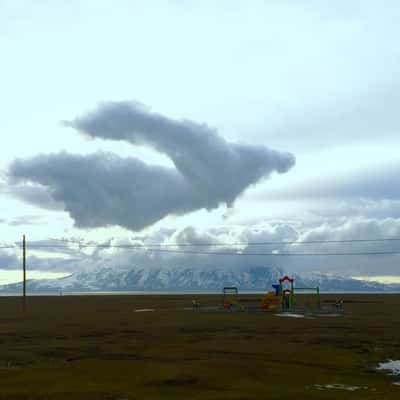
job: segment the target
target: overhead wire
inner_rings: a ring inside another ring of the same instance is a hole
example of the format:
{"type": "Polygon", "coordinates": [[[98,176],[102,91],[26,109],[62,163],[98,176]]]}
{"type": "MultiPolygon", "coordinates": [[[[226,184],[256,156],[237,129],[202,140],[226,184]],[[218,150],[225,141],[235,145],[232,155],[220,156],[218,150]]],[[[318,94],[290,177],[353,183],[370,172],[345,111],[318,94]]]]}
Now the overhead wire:
{"type": "MultiPolygon", "coordinates": [[[[396,241],[400,241],[400,238],[375,238],[373,239],[354,239],[332,240],[314,240],[298,241],[300,240],[292,241],[278,241],[244,242],[220,242],[216,243],[214,242],[192,243],[145,243],[146,247],[154,246],[157,247],[195,247],[199,246],[202,247],[215,247],[238,246],[244,245],[247,246],[276,245],[299,244],[297,245],[310,244],[318,244],[341,243],[352,243],[375,242],[396,241]]],[[[90,242],[86,244],[81,241],[62,239],[48,239],[54,241],[59,241],[67,243],[71,243],[88,246],[89,245],[97,246],[100,244],[94,244],[90,242]]],[[[126,246],[124,245],[112,245],[115,246],[126,246]]],[[[137,245],[125,245],[128,246],[139,246],[137,245]]]]}
{"type": "MultiPolygon", "coordinates": [[[[148,248],[144,246],[124,245],[113,245],[109,244],[103,245],[95,245],[80,245],[78,246],[80,250],[84,248],[99,248],[104,249],[113,248],[129,250],[133,250],[151,252],[156,252],[182,254],[205,255],[230,256],[271,256],[275,257],[286,256],[359,256],[396,255],[400,254],[400,251],[368,251],[348,252],[350,251],[342,252],[314,252],[310,253],[304,252],[281,252],[275,250],[271,252],[256,252],[258,253],[243,251],[208,251],[188,250],[153,248],[148,248]]],[[[47,248],[73,250],[71,247],[63,245],[54,245],[33,243],[35,244],[27,245],[28,248],[37,249],[47,248]]],[[[15,246],[4,246],[3,248],[15,248],[15,246]]]]}
{"type": "MultiPolygon", "coordinates": [[[[85,248],[106,249],[111,248],[152,252],[201,255],[236,256],[271,256],[275,257],[286,256],[357,256],[396,255],[400,254],[400,250],[356,251],[326,252],[296,252],[280,251],[274,250],[270,252],[256,252],[240,251],[233,249],[229,251],[225,250],[221,251],[211,250],[196,250],[178,249],[184,247],[225,247],[244,246],[247,248],[251,246],[272,245],[295,245],[318,244],[342,244],[390,242],[400,241],[400,238],[390,238],[356,239],[328,240],[288,241],[241,242],[225,243],[180,243],[156,243],[134,244],[118,244],[89,242],[67,239],[48,239],[47,241],[63,242],[65,244],[40,243],[38,240],[26,245],[32,249],[56,249],[75,250],[67,244],[74,244],[81,250],[85,248]]],[[[12,245],[0,245],[0,249],[14,249],[22,246],[20,242],[16,242],[12,245]]]]}

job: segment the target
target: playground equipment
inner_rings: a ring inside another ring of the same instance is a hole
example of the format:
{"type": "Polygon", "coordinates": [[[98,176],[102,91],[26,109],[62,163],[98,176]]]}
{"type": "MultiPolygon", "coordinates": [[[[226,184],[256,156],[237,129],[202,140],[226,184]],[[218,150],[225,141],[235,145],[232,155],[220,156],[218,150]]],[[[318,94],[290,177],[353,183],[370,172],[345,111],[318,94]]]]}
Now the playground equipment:
{"type": "Polygon", "coordinates": [[[321,306],[320,297],[320,292],[319,287],[296,287],[295,290],[297,295],[299,292],[303,293],[301,297],[297,296],[295,305],[296,309],[301,308],[305,311],[312,310],[320,310],[321,306]]]}
{"type": "Polygon", "coordinates": [[[229,287],[224,287],[223,290],[223,307],[225,310],[240,309],[242,310],[244,308],[240,302],[238,296],[238,288],[236,287],[231,286],[229,287]]]}
{"type": "Polygon", "coordinates": [[[261,304],[261,308],[265,310],[273,310],[278,308],[279,306],[279,296],[277,296],[275,291],[269,291],[263,296],[261,304]]]}
{"type": "Polygon", "coordinates": [[[278,283],[272,285],[274,291],[269,291],[262,297],[260,307],[256,307],[248,306],[244,307],[239,300],[238,295],[238,288],[233,286],[224,287],[222,291],[223,297],[223,310],[230,311],[258,311],[279,311],[286,312],[303,311],[303,312],[320,310],[320,296],[319,287],[294,287],[294,279],[286,275],[279,279],[278,283]],[[311,293],[313,300],[311,306],[310,302],[302,304],[298,307],[296,299],[296,294],[299,292],[304,292],[307,291],[311,293]]]}
{"type": "MultiPolygon", "coordinates": [[[[245,307],[241,302],[238,295],[239,291],[237,287],[233,286],[227,286],[222,288],[222,306],[200,306],[197,300],[192,300],[192,310],[202,312],[223,312],[227,311],[254,312],[278,312],[310,314],[332,314],[332,310],[321,308],[319,287],[295,287],[294,279],[286,275],[279,279],[278,283],[271,285],[274,290],[266,292],[261,300],[261,304],[248,304],[249,300],[245,298],[242,300],[247,302],[245,307]],[[297,293],[302,293],[302,295],[296,297],[297,293]]],[[[338,312],[343,312],[342,305],[339,302],[334,311],[338,312]]]]}
{"type": "Polygon", "coordinates": [[[289,278],[286,274],[285,276],[279,279],[279,290],[281,301],[282,311],[290,311],[294,309],[295,307],[294,283],[294,278],[289,278]],[[289,288],[283,289],[285,281],[290,283],[290,290],[289,288]]]}
{"type": "Polygon", "coordinates": [[[273,284],[274,291],[270,291],[266,293],[262,299],[261,308],[267,310],[276,310],[280,304],[282,312],[292,312],[297,309],[296,300],[296,293],[299,292],[309,291],[311,294],[316,296],[315,309],[320,309],[320,294],[319,287],[294,287],[294,278],[290,278],[290,277],[286,275],[279,279],[279,284],[273,284]],[[288,287],[287,282],[289,285],[288,287]]]}

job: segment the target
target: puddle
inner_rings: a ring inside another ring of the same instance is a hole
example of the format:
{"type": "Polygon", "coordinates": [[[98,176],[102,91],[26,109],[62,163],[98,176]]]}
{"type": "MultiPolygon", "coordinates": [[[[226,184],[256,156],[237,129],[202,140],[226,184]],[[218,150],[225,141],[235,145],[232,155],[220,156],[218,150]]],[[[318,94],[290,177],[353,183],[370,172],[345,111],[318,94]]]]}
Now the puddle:
{"type": "Polygon", "coordinates": [[[151,312],[155,310],[153,309],[135,309],[134,313],[135,312],[151,312]]]}
{"type": "Polygon", "coordinates": [[[320,384],[316,384],[312,386],[318,390],[338,390],[353,391],[362,390],[366,390],[369,388],[366,386],[359,386],[343,384],[326,384],[324,385],[320,384]]]}
{"type": "Polygon", "coordinates": [[[280,314],[275,314],[276,316],[285,317],[300,318],[304,318],[304,315],[303,314],[287,313],[278,313],[280,314]]]}
{"type": "Polygon", "coordinates": [[[375,369],[379,370],[386,371],[391,375],[400,375],[400,360],[388,360],[387,362],[379,363],[379,366],[375,369]]]}

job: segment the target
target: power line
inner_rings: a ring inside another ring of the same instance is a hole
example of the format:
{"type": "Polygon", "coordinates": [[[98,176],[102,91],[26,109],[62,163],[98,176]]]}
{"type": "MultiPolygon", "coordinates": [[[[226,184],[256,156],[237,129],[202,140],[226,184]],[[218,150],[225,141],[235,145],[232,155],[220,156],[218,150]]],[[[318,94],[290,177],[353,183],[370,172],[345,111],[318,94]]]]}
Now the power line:
{"type": "MultiPolygon", "coordinates": [[[[297,245],[320,244],[360,243],[391,242],[400,241],[400,238],[376,238],[372,239],[354,239],[332,240],[320,240],[298,241],[274,241],[252,242],[248,242],[214,243],[210,242],[198,243],[183,243],[179,244],[165,243],[146,243],[142,245],[126,244],[115,245],[94,243],[93,242],[83,243],[81,241],[62,239],[50,239],[48,240],[75,244],[81,247],[100,247],[137,248],[148,247],[146,248],[157,247],[218,247],[241,246],[251,246],[274,245],[297,245]]],[[[46,244],[36,243],[38,242],[29,244],[31,248],[35,247],[70,248],[66,245],[46,244]]],[[[0,245],[0,248],[14,248],[21,245],[20,243],[16,243],[13,245],[0,245]]]]}
{"type": "MultiPolygon", "coordinates": [[[[243,245],[248,246],[275,245],[283,245],[292,244],[302,245],[313,244],[346,243],[362,243],[377,242],[400,241],[400,238],[375,238],[373,239],[354,239],[332,240],[320,240],[298,241],[274,241],[252,242],[212,243],[214,242],[194,243],[184,243],[178,244],[166,243],[147,243],[144,245],[111,245],[117,247],[140,247],[144,246],[149,247],[194,247],[198,246],[209,247],[216,247],[239,246],[243,245]]],[[[59,241],[67,243],[73,243],[85,247],[110,246],[90,243],[86,244],[75,240],[61,239],[48,239],[54,241],[59,241]]]]}
{"type": "MultiPolygon", "coordinates": [[[[140,250],[148,252],[158,252],[180,254],[210,255],[227,256],[271,256],[275,257],[284,256],[352,256],[387,255],[399,255],[400,251],[376,251],[354,252],[314,253],[284,252],[258,253],[215,251],[199,251],[185,250],[163,249],[158,248],[154,249],[149,249],[142,246],[133,246],[111,245],[99,245],[95,246],[83,245],[80,247],[111,248],[121,248],[129,250],[140,250]]],[[[30,247],[34,249],[37,248],[54,248],[71,249],[66,246],[32,244],[30,247]]]]}
{"type": "Polygon", "coordinates": [[[162,252],[176,253],[187,254],[210,255],[237,256],[355,256],[378,255],[399,255],[400,251],[385,251],[363,252],[353,252],[331,253],[287,253],[289,252],[281,253],[243,253],[221,252],[207,252],[184,250],[170,250],[156,249],[152,249],[149,251],[162,252]]]}
{"type": "MultiPolygon", "coordinates": [[[[247,252],[224,251],[184,250],[179,250],[180,247],[199,246],[205,246],[209,247],[220,246],[228,247],[238,245],[252,246],[257,245],[290,245],[345,243],[363,243],[400,241],[400,238],[376,238],[372,239],[354,239],[332,240],[294,241],[245,242],[227,243],[214,243],[172,244],[154,243],[142,245],[128,244],[102,244],[90,242],[84,243],[80,241],[64,239],[49,239],[53,241],[63,242],[64,244],[41,243],[37,241],[28,245],[33,249],[58,249],[73,250],[67,243],[78,245],[79,249],[89,248],[102,249],[115,248],[120,249],[181,254],[211,255],[230,256],[272,256],[276,257],[283,256],[351,256],[396,255],[400,254],[400,251],[363,251],[355,252],[351,251],[337,252],[314,252],[310,253],[302,252],[263,252],[259,253],[247,252]]],[[[15,249],[23,245],[17,242],[13,245],[0,245],[0,249],[15,249]]]]}

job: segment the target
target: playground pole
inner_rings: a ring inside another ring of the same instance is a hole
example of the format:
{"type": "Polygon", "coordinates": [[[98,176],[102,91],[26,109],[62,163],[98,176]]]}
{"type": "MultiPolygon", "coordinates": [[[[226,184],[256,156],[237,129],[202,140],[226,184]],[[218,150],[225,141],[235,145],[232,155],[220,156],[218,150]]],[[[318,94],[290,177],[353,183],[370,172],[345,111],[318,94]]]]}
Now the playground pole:
{"type": "Polygon", "coordinates": [[[291,295],[290,293],[291,300],[290,305],[291,309],[293,309],[294,311],[295,305],[295,300],[294,287],[294,283],[292,279],[291,284],[291,295]]]}

